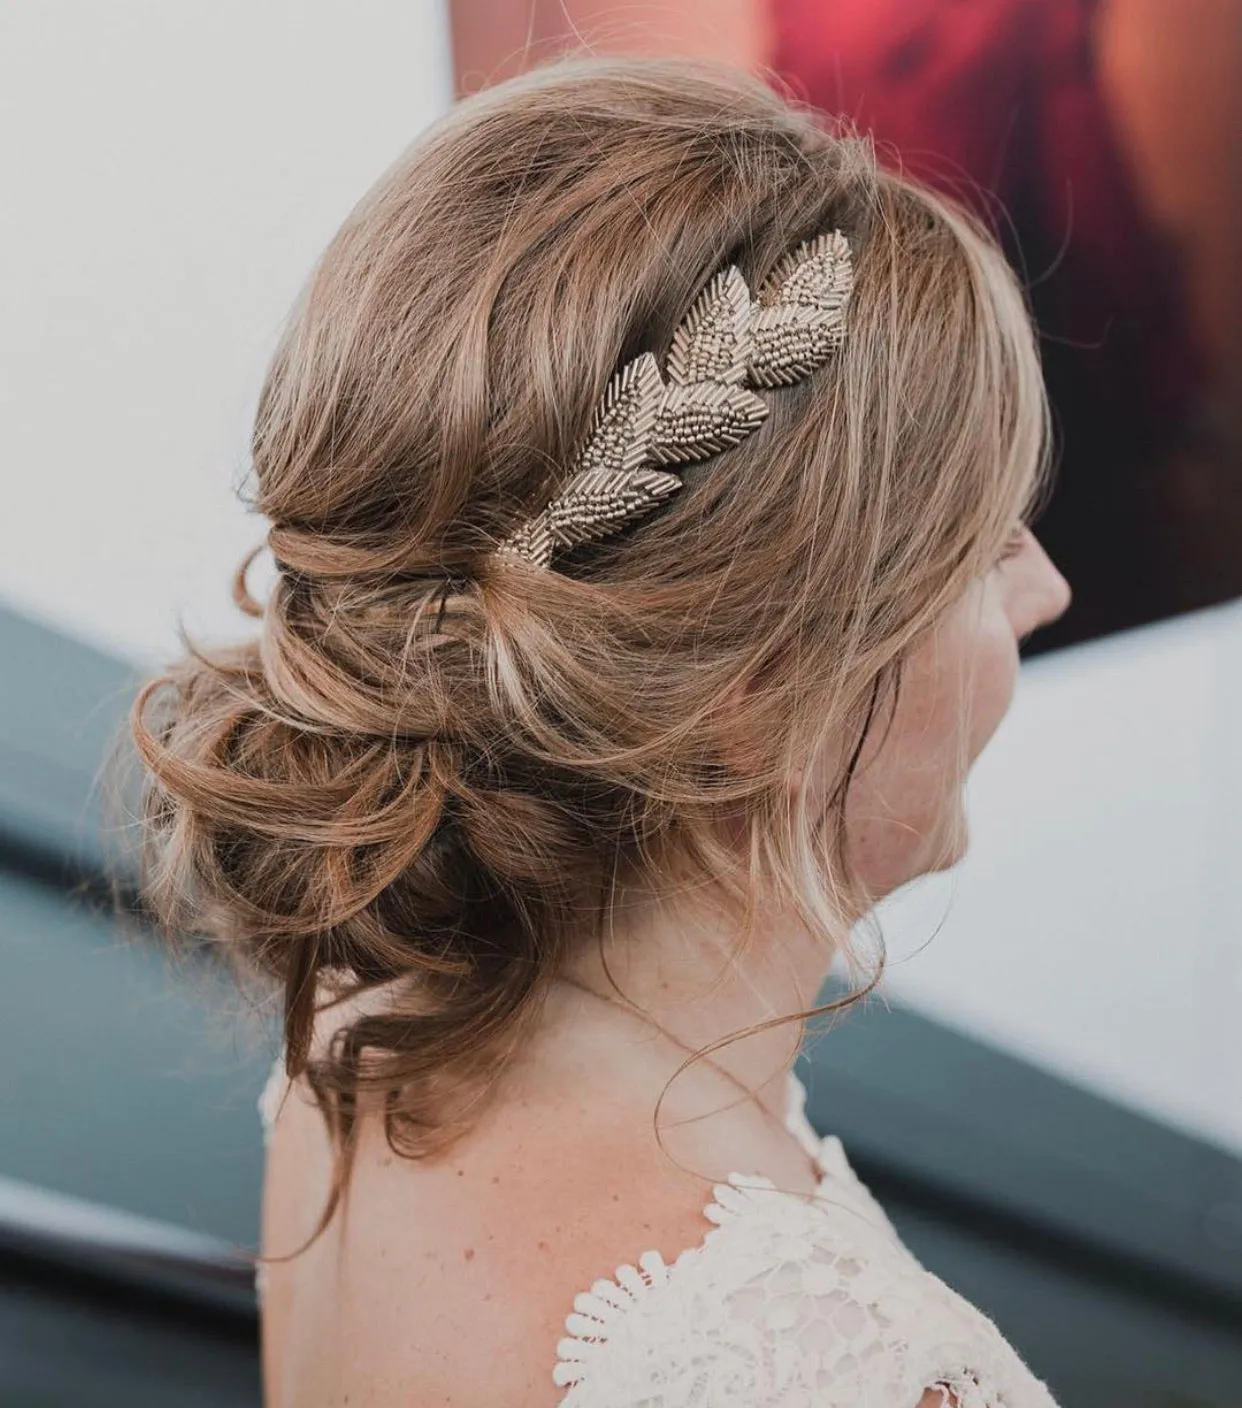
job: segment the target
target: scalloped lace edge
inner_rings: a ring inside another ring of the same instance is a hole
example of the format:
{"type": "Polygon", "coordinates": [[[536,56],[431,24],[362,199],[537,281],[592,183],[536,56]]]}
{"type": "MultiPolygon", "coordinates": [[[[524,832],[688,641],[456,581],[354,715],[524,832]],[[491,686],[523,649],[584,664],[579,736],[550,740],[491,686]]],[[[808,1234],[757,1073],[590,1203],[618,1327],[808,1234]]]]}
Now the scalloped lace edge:
{"type": "MultiPolygon", "coordinates": [[[[686,1248],[669,1264],[658,1250],[649,1250],[638,1256],[637,1265],[627,1263],[617,1267],[613,1279],[599,1278],[588,1291],[578,1292],[573,1301],[574,1310],[564,1321],[568,1334],[559,1340],[553,1378],[557,1386],[569,1387],[584,1379],[591,1361],[609,1344],[612,1329],[648,1295],[668,1283],[674,1273],[701,1257],[725,1226],[743,1216],[749,1209],[763,1206],[762,1200],[751,1197],[751,1190],[779,1191],[773,1181],[764,1175],[729,1173],[727,1183],[714,1185],[712,1198],[703,1208],[703,1216],[712,1224],[699,1243],[686,1248]]],[[[821,1175],[815,1192],[820,1193],[833,1177],[820,1163],[821,1175]]]]}

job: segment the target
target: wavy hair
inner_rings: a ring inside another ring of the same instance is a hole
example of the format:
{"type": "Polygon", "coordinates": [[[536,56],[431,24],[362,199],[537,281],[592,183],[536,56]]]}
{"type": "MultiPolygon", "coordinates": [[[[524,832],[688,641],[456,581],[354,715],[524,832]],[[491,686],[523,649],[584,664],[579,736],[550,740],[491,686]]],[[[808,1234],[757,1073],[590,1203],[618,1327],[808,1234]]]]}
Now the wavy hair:
{"type": "Polygon", "coordinates": [[[338,1165],[319,1235],[350,1177],[361,1094],[381,1092],[388,1144],[409,1158],[437,1151],[470,1126],[569,954],[600,935],[619,887],[703,883],[737,909],[744,941],[760,889],[781,897],[831,952],[851,952],[846,915],[863,916],[875,901],[851,866],[841,821],[861,749],[911,650],[988,566],[1046,484],[1048,412],[1026,300],[989,231],[962,207],[878,165],[870,142],[825,121],[758,79],[706,64],[573,58],[464,100],[402,155],[345,219],[297,298],[262,386],[252,436],[254,506],[267,518],[278,577],[266,602],[254,601],[239,570],[236,599],[258,626],[245,644],[187,650],[136,697],[130,723],[144,776],[142,896],[169,934],[198,933],[282,991],[287,1074],[306,1077],[330,1129],[338,1165]],[[676,325],[714,271],[734,262],[752,287],[798,242],[837,227],[849,238],[856,271],[843,348],[802,383],[765,393],[771,414],[742,444],[683,469],[684,487],[649,518],[559,558],[554,571],[516,570],[497,562],[495,546],[557,491],[613,371],[645,349],[663,358],[676,325]],[[811,815],[787,776],[831,739],[847,759],[826,814],[811,815]],[[356,1014],[317,1052],[311,1040],[325,983],[339,999],[385,987],[384,1011],[356,1014]]]}

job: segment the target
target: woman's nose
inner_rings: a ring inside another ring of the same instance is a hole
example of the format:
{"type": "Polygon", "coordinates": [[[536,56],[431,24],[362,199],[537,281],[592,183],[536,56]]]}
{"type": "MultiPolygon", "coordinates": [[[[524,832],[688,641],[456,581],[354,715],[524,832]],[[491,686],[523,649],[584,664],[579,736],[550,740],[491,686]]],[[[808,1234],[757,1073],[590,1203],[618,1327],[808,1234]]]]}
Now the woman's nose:
{"type": "Polygon", "coordinates": [[[1029,552],[1017,560],[1019,570],[1014,581],[1014,595],[1011,599],[1011,612],[1019,636],[1024,639],[1036,630],[1053,622],[1063,615],[1073,600],[1069,583],[1047,555],[1038,539],[1032,535],[1029,545],[1029,552]]]}
{"type": "Polygon", "coordinates": [[[1071,604],[1073,595],[1069,582],[1050,560],[1046,558],[1047,564],[1047,573],[1049,580],[1047,588],[1048,603],[1042,624],[1049,624],[1062,616],[1071,604]]]}

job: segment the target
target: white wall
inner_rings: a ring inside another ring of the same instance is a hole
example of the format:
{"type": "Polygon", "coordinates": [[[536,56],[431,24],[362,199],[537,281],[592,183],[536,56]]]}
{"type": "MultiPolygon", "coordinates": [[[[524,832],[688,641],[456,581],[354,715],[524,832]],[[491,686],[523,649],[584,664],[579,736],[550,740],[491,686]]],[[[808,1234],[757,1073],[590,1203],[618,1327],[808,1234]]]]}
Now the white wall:
{"type": "MultiPolygon", "coordinates": [[[[280,321],[312,261],[369,183],[450,99],[447,29],[438,0],[266,3],[231,0],[0,1],[0,170],[4,171],[6,218],[0,230],[0,598],[72,634],[146,662],[172,649],[177,608],[192,628],[220,636],[250,629],[227,599],[230,568],[263,532],[234,502],[229,486],[245,472],[247,418],[280,321]]],[[[1234,606],[1074,650],[1027,666],[1013,712],[977,767],[971,789],[972,853],[952,878],[920,882],[885,907],[894,995],[1112,1096],[1242,1150],[1242,819],[1242,610],[1234,606]],[[945,909],[947,922],[920,953],[945,909]]]]}
{"type": "Polygon", "coordinates": [[[235,634],[247,625],[228,599],[231,569],[264,532],[229,492],[246,471],[247,421],[281,321],[316,257],[365,189],[452,97],[448,31],[441,0],[107,0],[0,0],[0,156],[4,212],[0,233],[0,596],[28,614],[118,652],[148,659],[175,648],[174,612],[205,633],[235,634]]]}

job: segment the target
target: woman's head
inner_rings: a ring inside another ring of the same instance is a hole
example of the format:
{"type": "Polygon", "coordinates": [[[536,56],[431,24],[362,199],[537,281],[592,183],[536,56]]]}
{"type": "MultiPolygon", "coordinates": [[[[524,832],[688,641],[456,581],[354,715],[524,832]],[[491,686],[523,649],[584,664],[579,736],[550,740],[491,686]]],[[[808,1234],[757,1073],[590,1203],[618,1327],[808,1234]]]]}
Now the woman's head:
{"type": "MultiPolygon", "coordinates": [[[[830,950],[891,880],[928,860],[957,801],[945,788],[924,851],[870,866],[866,838],[886,787],[864,789],[887,728],[915,749],[919,712],[902,714],[902,672],[926,680],[935,642],[981,606],[986,625],[960,659],[1013,663],[1014,638],[990,644],[1006,609],[992,566],[1045,483],[1047,411],[1023,295],[991,241],[966,213],[876,166],[867,142],[833,134],[752,79],[679,63],[591,60],[546,69],[461,104],[385,173],[332,240],[293,311],[262,390],[252,442],[256,496],[281,573],[265,606],[253,644],[189,656],[151,684],[135,706],[134,729],[149,773],[147,896],[169,923],[206,930],[284,988],[291,1068],[306,1064],[318,977],[335,972],[391,988],[387,1015],[358,1018],[306,1069],[347,1145],[358,1083],[391,1089],[389,1137],[412,1153],[435,1145],[537,1016],[540,995],[576,945],[590,942],[617,893],[698,879],[743,909],[760,888],[780,895],[830,950]],[[683,469],[684,485],[662,508],[611,538],[564,553],[552,571],[506,569],[492,550],[558,490],[613,371],[644,350],[663,358],[673,331],[713,272],[732,262],[753,288],[798,243],[838,228],[853,250],[854,282],[841,351],[798,385],[765,393],[770,415],[741,445],[683,469]]],[[[976,751],[1002,711],[996,697],[973,717],[969,697],[949,710],[936,761],[976,751]]]]}

